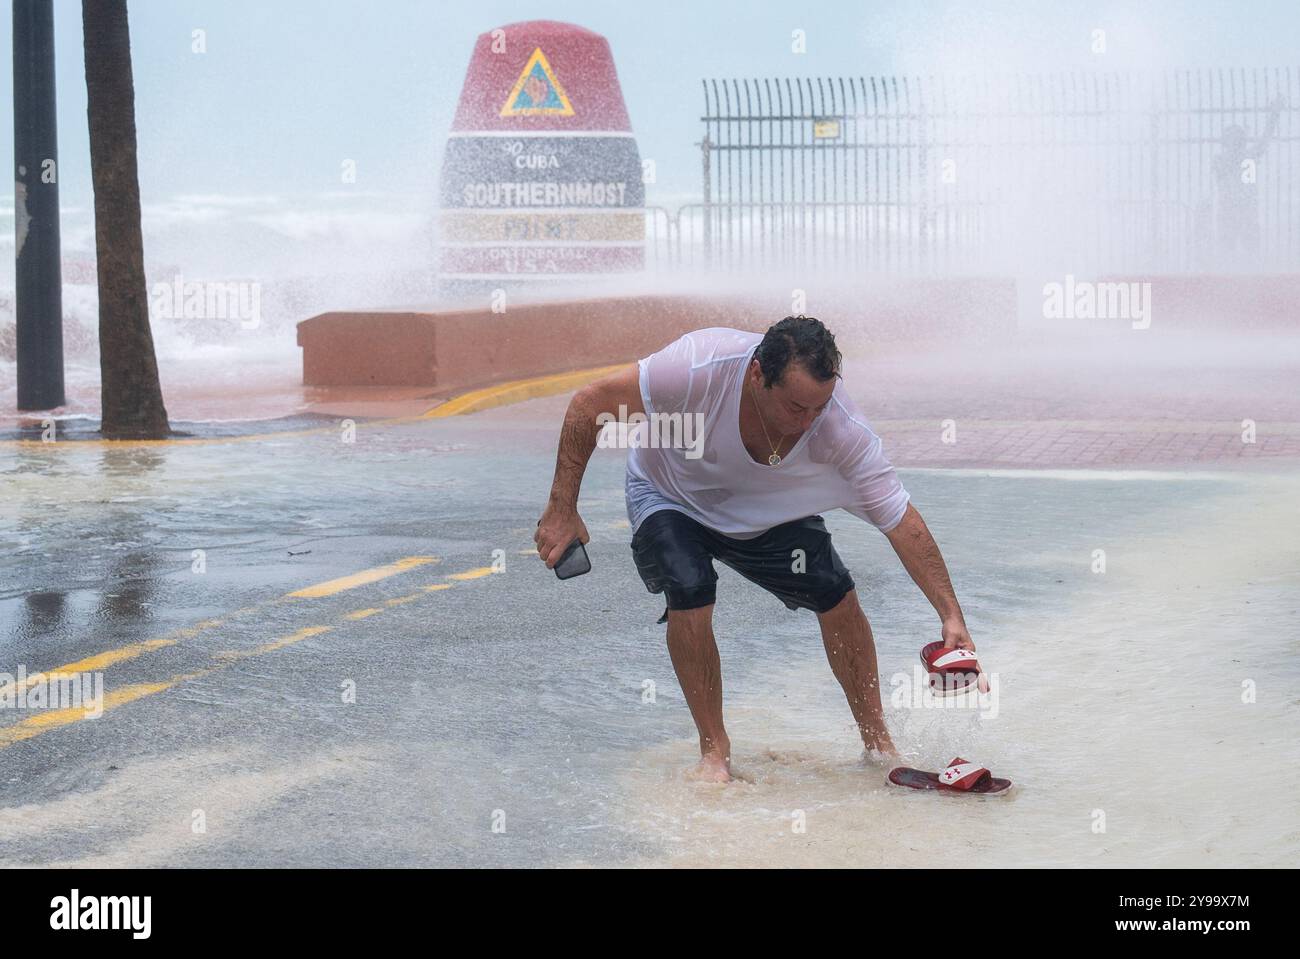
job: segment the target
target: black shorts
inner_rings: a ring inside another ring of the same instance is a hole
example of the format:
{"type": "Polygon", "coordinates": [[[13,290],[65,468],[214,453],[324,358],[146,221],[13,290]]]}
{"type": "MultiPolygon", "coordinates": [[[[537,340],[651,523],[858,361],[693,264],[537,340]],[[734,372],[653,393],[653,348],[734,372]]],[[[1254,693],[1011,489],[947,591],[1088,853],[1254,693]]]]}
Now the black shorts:
{"type": "Polygon", "coordinates": [[[715,558],[782,600],[790,610],[805,608],[821,614],[835,607],[855,584],[832,544],[822,517],[815,515],[776,526],[751,539],[736,539],[712,530],[676,509],[661,509],[648,516],[637,529],[630,546],[639,572],[649,592],[666,594],[667,610],[689,610],[715,603],[717,574],[712,562],[715,558]]]}

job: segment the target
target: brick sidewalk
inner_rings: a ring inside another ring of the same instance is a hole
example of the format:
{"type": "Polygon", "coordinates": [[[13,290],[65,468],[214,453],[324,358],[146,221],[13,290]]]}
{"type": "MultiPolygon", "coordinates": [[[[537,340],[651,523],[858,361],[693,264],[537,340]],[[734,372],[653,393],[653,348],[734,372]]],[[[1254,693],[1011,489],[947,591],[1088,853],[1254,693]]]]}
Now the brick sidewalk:
{"type": "MultiPolygon", "coordinates": [[[[845,386],[885,446],[887,456],[898,466],[953,468],[1159,468],[1200,465],[1281,467],[1300,458],[1300,334],[1261,336],[1204,335],[1155,338],[1072,339],[1025,336],[1002,342],[959,341],[877,344],[845,342],[845,386]],[[1255,444],[1242,443],[1241,424],[1248,417],[1257,423],[1255,444]],[[956,443],[942,442],[943,421],[956,421],[956,443]]],[[[257,376],[255,385],[203,381],[202,388],[172,390],[167,407],[174,420],[252,420],[244,427],[252,433],[267,429],[257,418],[316,412],[329,416],[379,417],[420,414],[437,401],[421,388],[314,389],[302,387],[295,369],[257,376]]],[[[482,423],[503,421],[557,430],[571,394],[564,393],[473,415],[482,423]]],[[[93,413],[97,408],[98,392],[83,385],[69,411],[93,413]]],[[[11,408],[0,413],[0,433],[32,418],[13,413],[11,408]]]]}
{"type": "Polygon", "coordinates": [[[887,456],[899,467],[1038,468],[1164,467],[1212,463],[1242,465],[1268,460],[1279,465],[1289,459],[1300,460],[1300,423],[1258,427],[1255,444],[1242,443],[1240,431],[1233,432],[1231,422],[1214,429],[1196,423],[1185,429],[1172,424],[1141,424],[1107,421],[1084,424],[1056,421],[1030,421],[1015,423],[957,420],[955,443],[944,444],[940,425],[878,421],[872,425],[884,442],[887,456]]]}
{"type": "Polygon", "coordinates": [[[1216,334],[1153,337],[1066,338],[1026,336],[1006,343],[943,343],[848,347],[844,382],[896,465],[922,467],[1014,468],[1159,467],[1200,464],[1240,465],[1300,459],[1300,335],[1249,336],[1216,334]],[[1242,424],[1248,418],[1256,423],[1255,443],[1242,443],[1242,424]],[[942,443],[942,422],[956,423],[956,443],[942,443]]]}

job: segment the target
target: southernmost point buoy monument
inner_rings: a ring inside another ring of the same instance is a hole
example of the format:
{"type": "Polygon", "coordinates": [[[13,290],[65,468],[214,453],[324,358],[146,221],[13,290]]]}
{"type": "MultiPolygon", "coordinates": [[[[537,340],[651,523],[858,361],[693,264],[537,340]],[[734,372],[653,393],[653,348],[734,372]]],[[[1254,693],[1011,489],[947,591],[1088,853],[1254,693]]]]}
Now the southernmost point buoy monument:
{"type": "Polygon", "coordinates": [[[644,192],[641,162],[607,40],[577,25],[548,21],[529,21],[504,26],[481,34],[476,41],[447,144],[440,182],[439,279],[445,291],[479,290],[513,282],[536,285],[551,281],[644,270],[644,192]]]}

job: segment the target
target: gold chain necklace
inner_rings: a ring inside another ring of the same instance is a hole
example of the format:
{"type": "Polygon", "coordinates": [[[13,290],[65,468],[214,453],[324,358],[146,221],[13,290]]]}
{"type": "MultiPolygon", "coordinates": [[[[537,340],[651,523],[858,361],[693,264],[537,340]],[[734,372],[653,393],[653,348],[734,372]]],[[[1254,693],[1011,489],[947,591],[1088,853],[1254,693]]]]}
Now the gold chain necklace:
{"type": "Polygon", "coordinates": [[[778,444],[774,446],[771,442],[769,433],[768,432],[758,404],[756,395],[753,391],[751,382],[751,396],[760,419],[760,426],[762,427],[766,441],[771,449],[771,453],[768,458],[768,464],[775,467],[781,463],[782,458],[779,454],[780,445],[783,443],[785,434],[781,434],[778,444]]]}

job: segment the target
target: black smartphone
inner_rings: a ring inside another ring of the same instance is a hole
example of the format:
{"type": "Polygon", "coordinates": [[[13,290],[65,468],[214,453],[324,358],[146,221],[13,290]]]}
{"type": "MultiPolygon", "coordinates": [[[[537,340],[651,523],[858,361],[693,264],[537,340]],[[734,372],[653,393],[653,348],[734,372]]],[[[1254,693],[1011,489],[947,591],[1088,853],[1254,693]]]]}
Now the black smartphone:
{"type": "Polygon", "coordinates": [[[584,546],[580,539],[575,538],[554,567],[554,571],[558,579],[563,580],[575,577],[590,572],[592,567],[584,546]]]}

